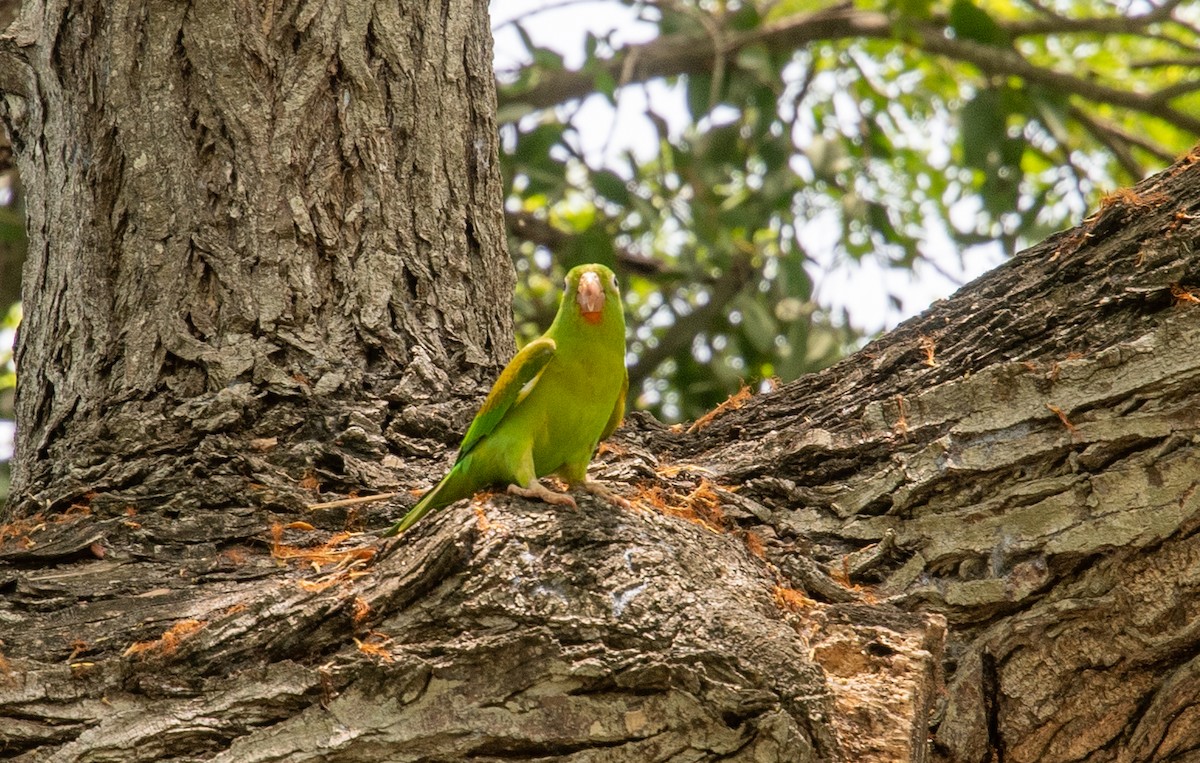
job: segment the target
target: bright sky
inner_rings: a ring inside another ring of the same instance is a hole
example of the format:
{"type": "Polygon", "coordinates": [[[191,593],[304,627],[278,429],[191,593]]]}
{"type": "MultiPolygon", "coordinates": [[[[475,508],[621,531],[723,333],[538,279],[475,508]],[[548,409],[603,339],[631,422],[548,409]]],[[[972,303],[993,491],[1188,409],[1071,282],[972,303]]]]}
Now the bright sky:
{"type": "MultiPolygon", "coordinates": [[[[964,263],[943,230],[929,230],[926,251],[934,262],[918,262],[912,272],[882,267],[875,261],[850,262],[837,260],[831,235],[840,235],[841,225],[816,218],[799,227],[808,252],[817,260],[808,269],[817,286],[816,298],[839,314],[845,308],[853,324],[869,333],[889,329],[1003,261],[1001,248],[974,248],[964,263]],[[888,294],[899,295],[904,307],[898,313],[889,303],[888,294]]],[[[576,67],[582,62],[585,36],[588,31],[599,36],[615,30],[615,44],[647,41],[657,33],[653,25],[637,21],[634,10],[617,2],[574,2],[565,4],[560,0],[491,0],[491,11],[495,42],[495,63],[498,74],[513,70],[526,59],[521,39],[511,21],[519,19],[535,45],[550,48],[563,56],[568,67],[576,67]]],[[[683,130],[687,112],[682,88],[668,88],[662,81],[620,89],[615,111],[603,97],[594,97],[585,103],[574,124],[587,126],[581,135],[583,153],[595,167],[630,150],[643,157],[656,150],[657,138],[653,127],[643,115],[648,104],[676,130],[683,130]]],[[[971,210],[955,210],[967,216],[971,210]]],[[[929,136],[913,137],[928,142],[929,136]]]]}

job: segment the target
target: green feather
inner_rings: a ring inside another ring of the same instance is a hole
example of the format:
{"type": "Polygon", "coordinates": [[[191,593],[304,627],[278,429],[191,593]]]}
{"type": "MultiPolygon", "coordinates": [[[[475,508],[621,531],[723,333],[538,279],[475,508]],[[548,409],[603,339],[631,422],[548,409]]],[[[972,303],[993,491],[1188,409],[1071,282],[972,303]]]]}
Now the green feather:
{"type": "Polygon", "coordinates": [[[543,336],[523,348],[506,366],[465,434],[454,466],[385,536],[404,532],[430,511],[441,508],[487,487],[513,484],[528,488],[537,478],[555,473],[573,485],[586,480],[586,470],[598,444],[615,430],[623,417],[629,377],[624,366],[625,332],[621,298],[614,274],[603,265],[591,264],[573,268],[566,278],[566,289],[553,323],[543,336]],[[603,299],[597,300],[596,277],[603,299]]]}

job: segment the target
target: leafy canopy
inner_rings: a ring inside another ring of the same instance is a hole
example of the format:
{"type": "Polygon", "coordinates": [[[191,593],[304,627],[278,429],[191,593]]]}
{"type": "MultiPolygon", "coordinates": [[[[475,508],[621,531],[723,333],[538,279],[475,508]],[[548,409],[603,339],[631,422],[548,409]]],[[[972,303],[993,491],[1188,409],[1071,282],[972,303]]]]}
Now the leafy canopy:
{"type": "MultiPolygon", "coordinates": [[[[618,31],[586,36],[581,66],[567,67],[562,52],[534,41],[538,10],[509,21],[525,47],[525,64],[500,74],[499,112],[510,240],[522,287],[517,299],[519,335],[528,340],[548,325],[563,272],[582,261],[600,261],[617,269],[626,287],[631,331],[631,389],[639,404],[668,419],[696,417],[746,382],[791,378],[829,365],[863,337],[818,294],[816,280],[830,263],[865,263],[906,272],[922,264],[936,268],[986,249],[1010,253],[1074,222],[1106,191],[1135,182],[1190,148],[1200,135],[1200,3],[1007,0],[897,0],[737,2],[733,0],[610,1],[614,11],[630,14],[655,31],[648,43],[621,44],[618,31]],[[668,114],[651,99],[643,112],[657,143],[649,158],[630,150],[600,161],[583,150],[590,129],[588,99],[626,105],[653,82],[683,90],[686,115],[668,114]]],[[[570,0],[543,13],[571,11],[570,0]]]]}

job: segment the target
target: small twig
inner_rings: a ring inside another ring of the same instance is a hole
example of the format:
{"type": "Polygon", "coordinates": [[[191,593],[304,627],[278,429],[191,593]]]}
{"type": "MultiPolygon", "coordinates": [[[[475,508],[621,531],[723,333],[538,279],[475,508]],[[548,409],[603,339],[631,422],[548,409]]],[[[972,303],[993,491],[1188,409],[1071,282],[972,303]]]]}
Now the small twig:
{"type": "Polygon", "coordinates": [[[312,510],[343,507],[386,500],[399,495],[398,491],[389,493],[340,499],[328,502],[307,505],[307,510],[312,510]]]}
{"type": "Polygon", "coordinates": [[[1144,69],[1174,67],[1182,67],[1195,68],[1200,67],[1200,58],[1154,58],[1139,62],[1132,62],[1129,66],[1130,69],[1144,69]]]}
{"type": "MultiPolygon", "coordinates": [[[[1090,130],[1094,128],[1110,135],[1123,142],[1137,147],[1146,152],[1151,154],[1164,163],[1174,162],[1175,155],[1164,150],[1142,136],[1127,131],[1109,122],[1104,121],[1090,115],[1073,105],[1068,112],[1071,117],[1082,123],[1090,130]]],[[[1146,173],[1142,172],[1138,177],[1142,177],[1146,173]]]]}
{"type": "Polygon", "coordinates": [[[1153,100],[1160,102],[1166,102],[1181,96],[1192,93],[1200,89],[1200,82],[1192,81],[1182,81],[1164,87],[1154,92],[1151,96],[1153,100]]]}
{"type": "Polygon", "coordinates": [[[1145,177],[1145,170],[1133,154],[1124,136],[1097,120],[1093,119],[1087,113],[1073,106],[1068,113],[1088,132],[1109,150],[1125,170],[1136,180],[1145,177]]]}

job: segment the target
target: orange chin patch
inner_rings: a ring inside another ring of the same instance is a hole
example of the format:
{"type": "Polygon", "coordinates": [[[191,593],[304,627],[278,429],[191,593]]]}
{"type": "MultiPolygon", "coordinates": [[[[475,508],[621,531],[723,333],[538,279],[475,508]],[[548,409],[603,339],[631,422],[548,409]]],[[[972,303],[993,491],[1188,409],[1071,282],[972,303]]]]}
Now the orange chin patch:
{"type": "Polygon", "coordinates": [[[592,324],[597,324],[601,322],[602,318],[602,311],[596,311],[594,312],[581,312],[582,317],[588,322],[592,324]]]}

